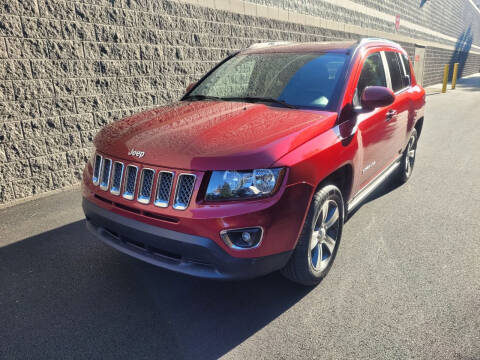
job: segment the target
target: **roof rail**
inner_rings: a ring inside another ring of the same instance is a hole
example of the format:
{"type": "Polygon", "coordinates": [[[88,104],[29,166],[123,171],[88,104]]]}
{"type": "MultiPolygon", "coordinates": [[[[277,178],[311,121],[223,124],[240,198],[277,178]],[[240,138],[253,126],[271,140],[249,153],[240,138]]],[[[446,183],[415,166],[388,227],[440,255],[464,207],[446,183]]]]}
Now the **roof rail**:
{"type": "Polygon", "coordinates": [[[272,42],[255,43],[249,46],[247,49],[257,49],[270,47],[283,45],[292,44],[292,42],[290,41],[270,41],[272,42]]]}
{"type": "Polygon", "coordinates": [[[361,38],[357,43],[357,45],[363,45],[372,42],[377,42],[379,41],[389,43],[400,47],[400,44],[397,43],[391,40],[379,38],[361,38]]]}

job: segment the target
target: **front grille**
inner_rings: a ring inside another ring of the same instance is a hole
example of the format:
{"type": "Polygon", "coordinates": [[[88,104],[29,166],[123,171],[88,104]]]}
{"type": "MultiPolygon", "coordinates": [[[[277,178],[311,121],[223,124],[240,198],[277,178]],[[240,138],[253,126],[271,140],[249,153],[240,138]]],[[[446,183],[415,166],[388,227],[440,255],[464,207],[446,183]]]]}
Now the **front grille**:
{"type": "Polygon", "coordinates": [[[101,156],[97,154],[95,157],[95,160],[93,172],[92,181],[94,185],[98,185],[100,180],[100,172],[102,160],[102,156],[101,156]]]}
{"type": "Polygon", "coordinates": [[[142,171],[140,179],[137,201],[144,204],[148,204],[150,201],[152,189],[154,181],[154,179],[155,171],[151,169],[145,168],[142,171]]]}
{"type": "Polygon", "coordinates": [[[100,182],[100,188],[105,191],[108,190],[111,170],[112,161],[113,160],[104,158],[102,164],[102,170],[100,182]]]}
{"type": "Polygon", "coordinates": [[[187,174],[180,174],[177,182],[174,200],[173,208],[179,210],[185,210],[189,205],[192,194],[194,188],[195,180],[196,179],[195,175],[187,174]]]}
{"type": "Polygon", "coordinates": [[[124,166],[123,163],[119,162],[115,162],[113,168],[113,172],[112,176],[110,192],[115,195],[119,195],[120,193],[121,185],[123,174],[123,170],[124,166]]]}
{"type": "Polygon", "coordinates": [[[128,165],[126,169],[125,182],[124,187],[124,191],[122,196],[126,199],[131,200],[133,200],[135,192],[138,169],[136,166],[132,165],[128,165]]]}
{"type": "MultiPolygon", "coordinates": [[[[140,168],[133,164],[128,164],[103,157],[102,155],[96,154],[94,159],[92,179],[93,184],[105,191],[109,190],[112,195],[121,195],[124,199],[132,200],[136,197],[138,202],[146,205],[152,203],[156,206],[162,208],[166,208],[173,204],[173,209],[178,210],[185,210],[190,204],[196,180],[196,175],[185,173],[177,175],[173,172],[164,170],[158,170],[147,168],[140,168]],[[172,190],[176,182],[175,191],[172,190]],[[158,177],[154,178],[158,171],[158,177]]],[[[144,211],[139,209],[140,212],[144,211]]]]}
{"type": "Polygon", "coordinates": [[[168,207],[169,202],[171,194],[172,184],[173,184],[174,172],[162,171],[159,174],[157,182],[157,189],[154,204],[159,207],[168,207]]]}

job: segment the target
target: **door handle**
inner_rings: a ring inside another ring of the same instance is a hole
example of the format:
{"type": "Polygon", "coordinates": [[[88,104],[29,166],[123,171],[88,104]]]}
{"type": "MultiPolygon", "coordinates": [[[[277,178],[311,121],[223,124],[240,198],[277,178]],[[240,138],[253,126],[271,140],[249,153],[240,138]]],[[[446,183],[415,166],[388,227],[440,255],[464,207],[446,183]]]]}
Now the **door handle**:
{"type": "Polygon", "coordinates": [[[386,119],[384,120],[389,121],[396,115],[397,115],[397,111],[395,110],[389,110],[386,115],[386,119]]]}

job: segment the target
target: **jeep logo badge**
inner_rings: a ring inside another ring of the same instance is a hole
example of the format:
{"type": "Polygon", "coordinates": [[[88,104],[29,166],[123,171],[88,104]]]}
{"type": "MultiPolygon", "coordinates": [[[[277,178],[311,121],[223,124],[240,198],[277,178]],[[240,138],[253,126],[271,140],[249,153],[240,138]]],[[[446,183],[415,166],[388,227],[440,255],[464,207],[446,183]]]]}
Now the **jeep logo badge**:
{"type": "Polygon", "coordinates": [[[132,148],[128,153],[128,155],[133,156],[137,156],[135,157],[142,158],[145,154],[145,152],[136,150],[132,148]]]}

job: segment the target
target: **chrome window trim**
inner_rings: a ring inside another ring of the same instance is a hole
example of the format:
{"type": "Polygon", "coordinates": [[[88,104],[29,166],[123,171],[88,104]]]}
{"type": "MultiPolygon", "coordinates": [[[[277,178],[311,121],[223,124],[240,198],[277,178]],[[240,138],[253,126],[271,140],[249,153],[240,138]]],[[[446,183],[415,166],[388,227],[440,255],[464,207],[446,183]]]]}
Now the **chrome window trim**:
{"type": "Polygon", "coordinates": [[[405,87],[401,89],[396,92],[393,93],[396,95],[398,95],[408,90],[409,90],[410,87],[405,87]]]}
{"type": "Polygon", "coordinates": [[[177,177],[173,202],[173,209],[183,211],[187,209],[190,203],[193,196],[197,176],[195,174],[187,173],[179,173],[177,177]],[[179,188],[180,180],[181,176],[193,176],[194,180],[191,193],[187,204],[181,205],[177,203],[177,196],[179,188]]]}
{"type": "Polygon", "coordinates": [[[122,185],[123,176],[125,167],[124,163],[119,161],[115,161],[113,164],[113,168],[114,172],[111,176],[112,179],[110,187],[110,193],[114,195],[119,195],[121,191],[122,185]],[[116,173],[115,170],[115,165],[117,164],[121,164],[122,168],[121,169],[120,180],[118,190],[114,190],[113,188],[113,184],[116,173]]]}
{"type": "Polygon", "coordinates": [[[393,90],[393,86],[392,86],[390,70],[388,64],[387,57],[386,59],[385,51],[380,51],[380,53],[382,60],[385,74],[386,78],[387,86],[389,89],[393,90]]]}
{"type": "Polygon", "coordinates": [[[102,162],[102,166],[103,165],[105,161],[110,161],[108,176],[108,178],[105,186],[101,184],[104,182],[103,176],[104,178],[104,166],[101,167],[100,185],[100,189],[106,191],[109,189],[111,175],[112,163],[113,163],[112,159],[107,158],[103,158],[102,162]]]}
{"type": "Polygon", "coordinates": [[[156,186],[155,191],[154,205],[158,207],[164,208],[168,207],[168,206],[170,202],[172,189],[173,188],[173,184],[175,180],[175,172],[169,171],[159,171],[157,178],[157,182],[156,186]],[[172,181],[171,181],[168,193],[169,195],[167,201],[161,201],[157,199],[158,195],[158,192],[160,184],[161,176],[165,173],[167,173],[172,175],[172,181]]]}
{"type": "Polygon", "coordinates": [[[138,166],[130,164],[126,166],[125,172],[126,176],[125,175],[126,181],[124,181],[122,192],[122,197],[128,200],[133,200],[135,196],[136,187],[138,175],[138,166]],[[134,188],[132,194],[126,194],[125,188],[128,180],[127,171],[129,167],[134,168],[136,169],[136,173],[134,183],[134,188]]]}
{"type": "Polygon", "coordinates": [[[407,75],[406,72],[405,66],[402,58],[401,57],[401,53],[396,52],[397,55],[397,59],[400,63],[403,71],[403,75],[405,76],[407,75]]]}
{"type": "Polygon", "coordinates": [[[100,156],[102,155],[96,153],[94,157],[93,169],[92,178],[92,183],[96,186],[98,186],[100,182],[100,178],[103,161],[103,156],[100,156]],[[98,172],[98,176],[99,177],[95,178],[96,160],[96,157],[99,156],[100,158],[100,160],[98,172]]]}
{"type": "MultiPolygon", "coordinates": [[[[154,187],[154,183],[156,172],[154,169],[144,167],[141,171],[137,195],[137,201],[140,203],[145,204],[149,204],[151,199],[152,192],[154,187]],[[144,175],[145,171],[152,171],[153,173],[152,184],[150,190],[150,194],[148,198],[145,197],[141,195],[141,194],[143,190],[143,185],[144,175]]],[[[137,175],[138,177],[138,172],[137,175]]]]}

